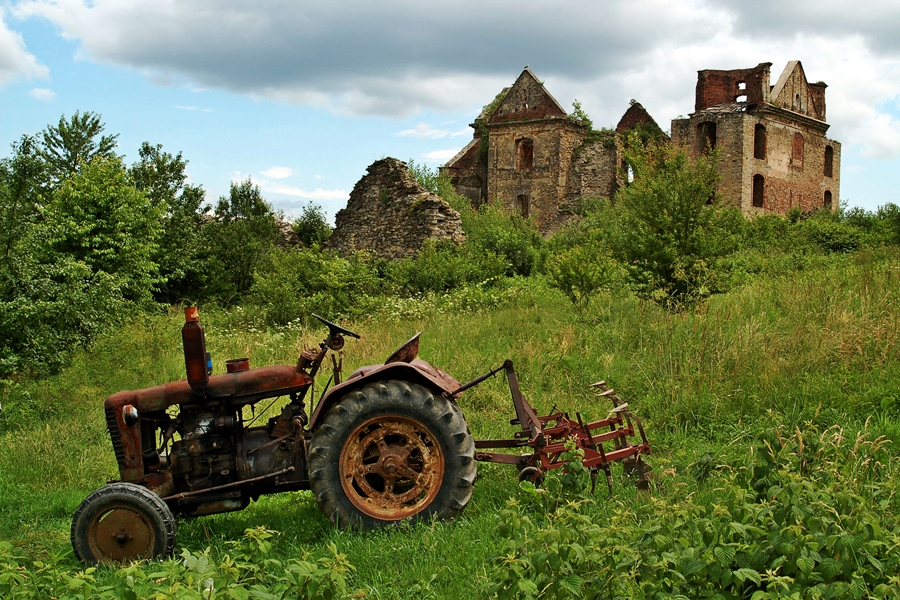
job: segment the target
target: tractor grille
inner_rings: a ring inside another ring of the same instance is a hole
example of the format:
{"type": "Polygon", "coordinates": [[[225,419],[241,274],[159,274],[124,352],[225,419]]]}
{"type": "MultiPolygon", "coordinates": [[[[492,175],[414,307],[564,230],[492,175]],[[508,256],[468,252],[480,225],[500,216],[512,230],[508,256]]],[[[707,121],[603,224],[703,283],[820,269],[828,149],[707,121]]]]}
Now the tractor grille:
{"type": "Polygon", "coordinates": [[[106,408],[106,420],[116,458],[120,471],[125,468],[125,457],[124,450],[114,408],[106,408]]]}

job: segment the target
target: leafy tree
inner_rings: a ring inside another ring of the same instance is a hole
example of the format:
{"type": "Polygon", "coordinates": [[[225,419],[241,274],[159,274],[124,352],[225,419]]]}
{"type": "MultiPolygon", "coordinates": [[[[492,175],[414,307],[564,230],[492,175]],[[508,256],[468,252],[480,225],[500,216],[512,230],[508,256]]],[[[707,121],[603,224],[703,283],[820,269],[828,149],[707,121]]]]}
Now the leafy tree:
{"type": "Polygon", "coordinates": [[[215,208],[213,220],[203,226],[204,238],[210,258],[209,291],[221,300],[227,301],[244,296],[252,287],[256,269],[275,246],[279,235],[275,215],[270,206],[262,197],[259,189],[249,178],[242,182],[231,184],[229,195],[220,198],[215,208]]]}
{"type": "Polygon", "coordinates": [[[13,144],[13,157],[0,160],[0,249],[3,268],[9,268],[12,251],[26,229],[38,216],[39,196],[38,185],[45,165],[40,158],[36,141],[33,137],[25,135],[18,142],[13,144]]]}
{"type": "Polygon", "coordinates": [[[611,231],[616,256],[626,264],[630,277],[638,292],[670,308],[678,309],[689,305],[716,290],[715,260],[735,249],[736,238],[729,226],[730,212],[720,208],[716,191],[717,175],[715,153],[692,160],[684,150],[664,143],[650,142],[645,145],[636,134],[631,134],[625,144],[625,161],[633,169],[634,181],[618,191],[617,198],[616,222],[611,231]]]}
{"type": "Polygon", "coordinates": [[[93,273],[101,272],[115,276],[126,299],[139,301],[150,300],[152,287],[158,282],[157,266],[152,260],[161,231],[162,206],[153,206],[145,194],[131,186],[120,159],[97,156],[88,163],[82,164],[79,172],[64,182],[54,193],[51,202],[44,208],[41,239],[37,248],[46,253],[38,259],[49,263],[61,255],[83,264],[93,273]]]}
{"type": "MultiPolygon", "coordinates": [[[[13,270],[0,272],[0,375],[26,372],[53,373],[66,363],[69,352],[76,347],[89,344],[97,335],[110,327],[127,308],[120,278],[102,271],[93,271],[86,264],[66,255],[56,255],[54,260],[48,262],[46,254],[40,261],[37,253],[19,252],[10,258],[15,263],[13,270]]],[[[23,245],[38,245],[44,242],[41,235],[47,232],[40,227],[30,227],[21,241],[23,245]]]]}
{"type": "Polygon", "coordinates": [[[296,219],[293,224],[293,228],[298,237],[303,244],[309,247],[323,244],[330,237],[332,230],[327,221],[324,211],[321,206],[309,203],[303,207],[301,216],[296,219]]]}
{"type": "MultiPolygon", "coordinates": [[[[7,240],[9,251],[0,270],[0,374],[19,372],[51,372],[65,364],[69,351],[77,346],[87,344],[108,327],[135,302],[147,301],[156,278],[156,267],[151,258],[160,229],[161,212],[152,207],[144,194],[129,185],[121,160],[96,157],[55,190],[49,200],[41,202],[39,218],[16,218],[20,227],[13,239],[7,240]]],[[[30,174],[34,157],[24,143],[4,174],[30,174]]]]}
{"type": "Polygon", "coordinates": [[[407,167],[410,174],[415,179],[417,183],[432,193],[439,193],[439,183],[440,175],[438,169],[432,169],[425,164],[421,163],[416,163],[413,159],[407,160],[407,167]]]}
{"type": "Polygon", "coordinates": [[[67,122],[65,115],[61,116],[58,125],[47,127],[41,134],[42,145],[40,153],[47,166],[47,173],[51,179],[51,185],[57,185],[77,171],[80,164],[89,164],[94,157],[99,156],[109,159],[116,158],[115,151],[118,135],[102,135],[105,126],[101,121],[101,115],[88,111],[81,113],[77,111],[67,122]]]}
{"type": "Polygon", "coordinates": [[[139,160],[129,168],[129,177],[134,187],[145,193],[152,206],[163,211],[162,230],[157,249],[152,258],[159,266],[160,283],[155,293],[156,299],[171,303],[183,298],[197,298],[202,295],[205,276],[203,265],[205,259],[200,230],[204,213],[209,210],[209,206],[201,207],[205,196],[202,187],[187,184],[186,162],[180,152],[175,156],[162,150],[162,146],[144,142],[139,151],[139,160]]]}

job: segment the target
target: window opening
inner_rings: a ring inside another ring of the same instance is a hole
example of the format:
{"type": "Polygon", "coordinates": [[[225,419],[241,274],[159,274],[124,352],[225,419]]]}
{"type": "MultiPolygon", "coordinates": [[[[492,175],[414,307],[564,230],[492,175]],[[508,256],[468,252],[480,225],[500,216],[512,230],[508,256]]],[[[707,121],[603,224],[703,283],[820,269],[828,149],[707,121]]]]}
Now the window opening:
{"type": "Polygon", "coordinates": [[[529,217],[530,209],[530,204],[529,199],[527,194],[521,194],[516,197],[516,210],[522,217],[527,218],[529,217]]]}
{"type": "Polygon", "coordinates": [[[804,157],[804,138],[799,132],[794,134],[792,145],[792,165],[796,167],[803,167],[804,157]]]}
{"type": "Polygon", "coordinates": [[[702,153],[707,153],[716,147],[716,122],[705,122],[698,125],[698,140],[700,145],[699,150],[702,153]]]}
{"type": "Polygon", "coordinates": [[[740,91],[746,90],[746,82],[742,81],[740,82],[738,82],[737,86],[740,91]]]}
{"type": "Polygon", "coordinates": [[[753,177],[752,200],[752,205],[755,207],[763,207],[764,203],[764,191],[765,183],[764,178],[761,174],[757,174],[753,177]]]}
{"type": "Polygon", "coordinates": [[[824,196],[824,201],[823,203],[825,208],[830,209],[832,208],[832,193],[829,191],[825,191],[824,196]]]}
{"type": "Polygon", "coordinates": [[[765,125],[757,124],[754,129],[754,158],[764,160],[766,159],[767,145],[767,138],[765,125]]]}
{"type": "Polygon", "coordinates": [[[736,97],[736,102],[741,103],[747,102],[748,99],[747,95],[741,95],[736,97]]]}
{"type": "Polygon", "coordinates": [[[533,168],[534,145],[532,139],[524,138],[517,141],[516,164],[516,171],[523,172],[530,172],[533,168]]]}
{"type": "Polygon", "coordinates": [[[833,162],[834,154],[833,147],[829,145],[825,147],[824,166],[824,177],[833,177],[833,162]]]}

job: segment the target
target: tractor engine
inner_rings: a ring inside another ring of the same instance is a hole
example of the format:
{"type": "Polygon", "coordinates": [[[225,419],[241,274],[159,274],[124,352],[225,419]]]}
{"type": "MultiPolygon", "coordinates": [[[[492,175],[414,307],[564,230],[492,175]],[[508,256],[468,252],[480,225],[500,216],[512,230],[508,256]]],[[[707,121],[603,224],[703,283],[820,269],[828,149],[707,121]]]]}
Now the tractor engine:
{"type": "MultiPolygon", "coordinates": [[[[174,423],[181,437],[170,445],[168,469],[176,492],[172,498],[178,501],[179,511],[186,515],[194,516],[241,509],[261,494],[305,488],[308,484],[307,477],[305,443],[300,419],[292,423],[283,417],[271,419],[265,426],[245,427],[240,412],[217,403],[208,403],[203,405],[184,404],[174,423]],[[250,481],[254,482],[251,495],[244,484],[250,481]]],[[[289,408],[284,411],[288,414],[294,411],[289,408]]],[[[294,403],[288,407],[298,408],[294,403]]]]}
{"type": "Polygon", "coordinates": [[[181,433],[181,439],[173,442],[169,456],[171,473],[175,482],[176,489],[180,491],[193,491],[222,486],[238,480],[235,457],[236,433],[240,428],[239,420],[234,412],[219,410],[218,405],[211,408],[182,406],[182,411],[176,421],[177,426],[181,433]]]}

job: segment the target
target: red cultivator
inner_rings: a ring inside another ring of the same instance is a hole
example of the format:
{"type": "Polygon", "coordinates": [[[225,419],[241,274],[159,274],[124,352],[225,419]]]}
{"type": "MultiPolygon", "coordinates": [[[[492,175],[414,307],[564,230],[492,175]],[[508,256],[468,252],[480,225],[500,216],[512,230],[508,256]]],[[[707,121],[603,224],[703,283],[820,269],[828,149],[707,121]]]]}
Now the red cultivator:
{"type": "Polygon", "coordinates": [[[650,453],[650,447],[641,422],[602,380],[591,385],[598,390],[597,396],[611,400],[613,407],[606,419],[585,423],[578,412],[574,422],[567,413],[558,411],[555,406],[547,416],[538,416],[533,407],[523,398],[511,360],[506,360],[502,366],[462,386],[454,392],[455,396],[504,370],[508,380],[516,415],[511,424],[520,426],[513,439],[501,440],[475,440],[477,461],[513,464],[519,469],[520,479],[539,483],[545,471],[565,466],[561,456],[570,442],[583,453],[583,464],[591,471],[593,492],[599,470],[605,472],[608,489],[612,493],[611,463],[621,461],[626,474],[636,473],[638,489],[647,489],[649,468],[641,456],[650,453]],[[520,455],[482,451],[486,449],[507,449],[531,447],[533,453],[520,455]],[[635,438],[635,425],[640,438],[639,443],[630,443],[629,438],[635,438]]]}

